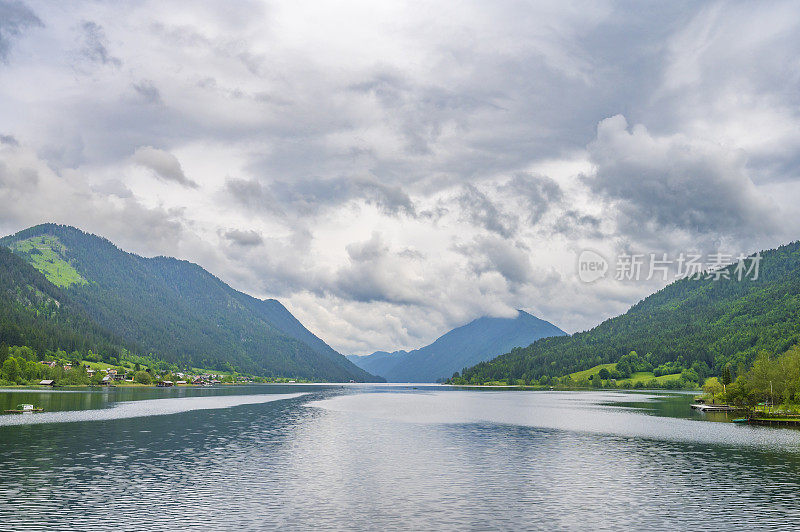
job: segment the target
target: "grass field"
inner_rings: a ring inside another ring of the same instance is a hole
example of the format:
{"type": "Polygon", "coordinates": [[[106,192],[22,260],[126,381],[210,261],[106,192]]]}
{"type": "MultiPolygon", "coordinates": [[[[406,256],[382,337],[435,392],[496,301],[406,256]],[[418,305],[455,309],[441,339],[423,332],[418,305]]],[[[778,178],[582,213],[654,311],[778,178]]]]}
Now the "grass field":
{"type": "Polygon", "coordinates": [[[638,382],[642,382],[646,384],[648,382],[655,379],[660,385],[668,381],[677,380],[681,377],[681,373],[664,375],[657,377],[656,378],[652,372],[638,372],[633,374],[629,379],[625,379],[624,381],[628,381],[635,385],[638,382]]]}
{"type": "MultiPolygon", "coordinates": [[[[680,378],[680,374],[670,374],[657,377],[651,372],[637,372],[627,379],[622,379],[618,381],[619,383],[626,382],[630,382],[632,386],[639,382],[645,384],[655,379],[660,385],[672,380],[676,380],[680,378]]],[[[590,376],[597,375],[601,369],[606,369],[610,371],[616,369],[617,363],[609,363],[595,366],[588,369],[572,373],[569,376],[576,382],[584,379],[588,380],[590,376]]]]}
{"type": "Polygon", "coordinates": [[[589,380],[589,377],[595,375],[599,373],[601,369],[606,369],[610,371],[616,368],[617,364],[615,363],[604,364],[598,365],[588,369],[572,373],[569,375],[573,380],[577,381],[585,379],[589,380]]]}
{"type": "Polygon", "coordinates": [[[13,244],[13,250],[22,253],[29,257],[34,268],[42,272],[49,281],[58,287],[66,288],[74,284],[87,284],[86,279],[70,264],[62,259],[60,254],[64,248],[57,238],[49,236],[42,236],[28,239],[13,244]]]}

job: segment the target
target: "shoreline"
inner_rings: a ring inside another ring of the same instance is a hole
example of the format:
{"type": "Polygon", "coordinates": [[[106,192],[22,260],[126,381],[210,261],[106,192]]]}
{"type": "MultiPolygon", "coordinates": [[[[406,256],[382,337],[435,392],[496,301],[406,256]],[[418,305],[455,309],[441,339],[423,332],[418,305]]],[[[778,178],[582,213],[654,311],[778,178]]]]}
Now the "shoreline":
{"type": "Polygon", "coordinates": [[[513,385],[503,385],[495,384],[489,385],[467,384],[444,384],[443,382],[442,386],[447,386],[461,388],[492,389],[511,389],[537,391],[624,391],[628,392],[647,391],[680,392],[693,393],[702,392],[702,388],[695,388],[687,389],[681,388],[677,389],[663,388],[605,388],[601,387],[597,388],[593,387],[567,387],[559,386],[555,387],[549,386],[513,385]]]}

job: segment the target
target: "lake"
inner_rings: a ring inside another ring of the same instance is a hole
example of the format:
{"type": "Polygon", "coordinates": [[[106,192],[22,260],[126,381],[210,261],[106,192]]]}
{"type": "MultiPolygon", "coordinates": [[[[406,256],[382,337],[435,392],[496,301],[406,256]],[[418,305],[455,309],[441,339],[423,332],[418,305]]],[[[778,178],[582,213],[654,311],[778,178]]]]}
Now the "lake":
{"type": "Polygon", "coordinates": [[[710,418],[689,409],[692,394],[656,392],[564,392],[458,389],[436,386],[348,385],[257,385],[213,388],[119,388],[108,390],[0,390],[2,410],[26,402],[45,407],[45,414],[0,415],[0,529],[187,529],[402,529],[415,530],[556,529],[741,530],[800,527],[800,430],[732,425],[722,413],[710,418]]]}

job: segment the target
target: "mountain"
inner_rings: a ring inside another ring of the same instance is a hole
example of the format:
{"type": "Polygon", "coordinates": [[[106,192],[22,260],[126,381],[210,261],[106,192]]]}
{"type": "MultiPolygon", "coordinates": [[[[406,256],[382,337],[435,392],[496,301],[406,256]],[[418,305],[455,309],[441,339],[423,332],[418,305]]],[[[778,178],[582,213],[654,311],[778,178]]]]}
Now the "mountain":
{"type": "Polygon", "coordinates": [[[540,338],[565,335],[564,331],[548,322],[535,317],[523,311],[519,311],[516,318],[503,318],[483,317],[448,332],[429,345],[409,352],[399,351],[392,353],[381,351],[365,356],[348,356],[350,360],[360,367],[391,382],[433,382],[449,377],[455,372],[482,361],[488,360],[515,347],[527,345],[540,338]]]}
{"type": "Polygon", "coordinates": [[[322,381],[376,381],[375,377],[354,365],[310,332],[277,301],[257,299],[235,290],[196,264],[167,257],[146,258],[122,251],[107,240],[67,226],[44,224],[1,239],[0,245],[6,246],[42,273],[93,320],[125,341],[167,361],[189,366],[213,368],[233,368],[242,372],[268,376],[291,376],[322,381]]]}
{"type": "Polygon", "coordinates": [[[81,308],[70,301],[62,290],[47,280],[45,276],[6,248],[0,247],[0,344],[27,346],[41,352],[60,349],[71,353],[75,351],[86,353],[90,350],[109,358],[118,356],[124,346],[123,341],[92,321],[81,308]]]}
{"type": "Polygon", "coordinates": [[[737,263],[722,269],[719,278],[681,279],[639,302],[624,314],[605,321],[591,330],[564,337],[542,339],[523,349],[517,349],[464,371],[457,382],[482,382],[498,380],[536,379],[557,377],[601,364],[621,361],[622,357],[634,351],[642,364],[655,368],[668,368],[672,373],[691,368],[718,375],[727,369],[734,373],[749,366],[760,351],[775,354],[782,353],[800,341],[800,243],[796,242],[752,256],[742,263],[748,269],[758,265],[758,275],[736,275],[737,263]]]}
{"type": "Polygon", "coordinates": [[[379,375],[391,372],[392,368],[397,365],[406,360],[409,352],[404,350],[394,351],[395,352],[377,351],[369,355],[347,355],[348,360],[365,370],[374,375],[379,375]]]}

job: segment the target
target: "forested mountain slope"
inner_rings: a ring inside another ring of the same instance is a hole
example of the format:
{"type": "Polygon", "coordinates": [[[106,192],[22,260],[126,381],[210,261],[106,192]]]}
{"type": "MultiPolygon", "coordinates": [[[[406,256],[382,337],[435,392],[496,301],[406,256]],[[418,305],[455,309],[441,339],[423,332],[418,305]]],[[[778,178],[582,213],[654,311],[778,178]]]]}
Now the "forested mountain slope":
{"type": "MultiPolygon", "coordinates": [[[[541,339],[524,348],[517,349],[464,371],[457,382],[476,382],[497,380],[538,379],[544,376],[555,377],[601,364],[619,361],[622,356],[632,351],[647,357],[652,366],[671,366],[677,371],[696,362],[707,365],[710,373],[718,374],[727,366],[735,371],[740,367],[748,367],[761,349],[776,354],[785,351],[800,340],[800,243],[796,242],[760,254],[759,273],[757,279],[750,275],[737,279],[735,263],[724,269],[728,279],[683,279],[675,282],[638,303],[623,315],[605,321],[591,330],[564,337],[541,339]]],[[[748,270],[753,264],[751,258],[744,262],[748,270]]]]}
{"type": "Polygon", "coordinates": [[[6,248],[0,247],[0,344],[28,346],[39,352],[61,350],[71,353],[75,351],[85,354],[90,350],[105,357],[117,357],[123,348],[123,341],[95,323],[58,288],[46,279],[44,275],[6,248]]]}
{"type": "Polygon", "coordinates": [[[100,325],[162,359],[184,365],[213,368],[231,367],[243,372],[269,376],[295,376],[314,380],[335,381],[374,381],[374,377],[351,363],[306,329],[277,301],[262,301],[235,290],[196,264],[167,257],[146,258],[122,251],[107,240],[70,227],[45,223],[0,240],[0,245],[7,246],[57,284],[100,325]]]}

